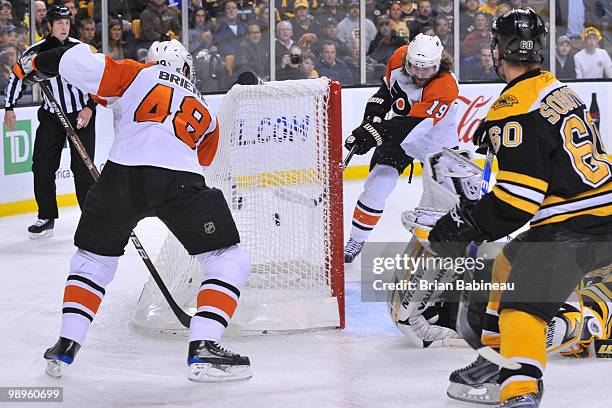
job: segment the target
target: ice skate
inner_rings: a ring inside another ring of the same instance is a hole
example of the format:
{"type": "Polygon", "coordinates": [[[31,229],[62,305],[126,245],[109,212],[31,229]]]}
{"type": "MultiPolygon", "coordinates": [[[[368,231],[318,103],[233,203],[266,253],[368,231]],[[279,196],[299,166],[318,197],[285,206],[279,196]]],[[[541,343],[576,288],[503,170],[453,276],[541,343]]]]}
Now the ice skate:
{"type": "Polygon", "coordinates": [[[44,357],[47,361],[46,374],[52,377],[57,378],[61,377],[66,366],[72,364],[75,357],[81,346],[75,341],[60,337],[56,344],[52,347],[46,350],[44,357]]]}
{"type": "Polygon", "coordinates": [[[360,254],[365,242],[361,242],[357,241],[352,238],[350,238],[345,247],[344,252],[344,259],[345,263],[352,263],[356,257],[360,254]]]}
{"type": "Polygon", "coordinates": [[[479,355],[475,361],[466,367],[452,372],[449,378],[451,384],[447,391],[447,395],[453,399],[479,404],[488,405],[495,405],[499,404],[499,386],[497,382],[499,374],[499,367],[479,355]]]}
{"type": "Polygon", "coordinates": [[[541,393],[531,393],[529,394],[512,398],[502,403],[501,408],[537,408],[540,406],[541,398],[541,393]]]}
{"type": "Polygon", "coordinates": [[[232,352],[223,348],[217,343],[213,341],[201,340],[203,341],[190,341],[188,358],[189,370],[188,379],[195,382],[226,382],[246,380],[252,377],[249,358],[232,352]]]}
{"type": "Polygon", "coordinates": [[[38,219],[36,222],[28,227],[28,231],[30,234],[29,238],[33,240],[53,237],[54,219],[38,219]]]}
{"type": "Polygon", "coordinates": [[[503,402],[499,407],[506,408],[538,408],[542,399],[544,391],[543,382],[540,378],[538,381],[538,391],[535,393],[531,393],[524,395],[516,397],[511,398],[503,402]]]}

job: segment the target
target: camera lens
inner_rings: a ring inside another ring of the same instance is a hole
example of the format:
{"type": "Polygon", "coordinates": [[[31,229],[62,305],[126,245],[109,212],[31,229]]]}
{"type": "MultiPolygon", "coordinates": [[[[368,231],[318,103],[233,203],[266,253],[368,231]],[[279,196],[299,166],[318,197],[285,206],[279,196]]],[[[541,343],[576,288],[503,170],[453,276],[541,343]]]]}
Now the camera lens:
{"type": "Polygon", "coordinates": [[[302,58],[301,54],[293,53],[291,53],[290,56],[290,62],[295,65],[299,64],[302,62],[302,58]]]}

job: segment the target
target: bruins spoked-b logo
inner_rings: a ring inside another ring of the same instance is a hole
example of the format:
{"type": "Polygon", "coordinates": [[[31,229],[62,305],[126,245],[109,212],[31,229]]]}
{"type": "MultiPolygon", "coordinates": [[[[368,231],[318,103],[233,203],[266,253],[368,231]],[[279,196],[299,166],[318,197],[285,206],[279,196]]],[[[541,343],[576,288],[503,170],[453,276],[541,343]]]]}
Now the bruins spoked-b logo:
{"type": "Polygon", "coordinates": [[[511,95],[501,95],[492,106],[492,109],[495,110],[502,108],[509,107],[514,106],[512,105],[518,104],[518,100],[515,96],[511,95]]]}
{"type": "Polygon", "coordinates": [[[213,221],[209,221],[204,224],[204,232],[209,235],[212,234],[216,231],[216,227],[213,221]]]}

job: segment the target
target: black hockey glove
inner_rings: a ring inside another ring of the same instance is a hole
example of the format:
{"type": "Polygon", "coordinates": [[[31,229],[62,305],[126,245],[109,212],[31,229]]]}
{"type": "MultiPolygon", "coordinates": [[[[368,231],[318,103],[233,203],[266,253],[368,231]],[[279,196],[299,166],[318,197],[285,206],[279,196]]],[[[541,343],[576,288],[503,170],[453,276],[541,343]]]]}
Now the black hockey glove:
{"type": "Polygon", "coordinates": [[[476,153],[482,154],[486,154],[488,149],[493,149],[492,143],[488,135],[488,126],[487,122],[483,120],[474,132],[473,139],[473,143],[476,147],[476,153]]]}
{"type": "Polygon", "coordinates": [[[466,254],[466,249],[471,241],[481,242],[488,238],[486,233],[482,232],[472,217],[470,211],[473,205],[468,204],[463,206],[457,205],[451,209],[448,213],[438,220],[432,229],[429,234],[430,249],[438,255],[448,257],[464,257],[466,254]]]}
{"type": "Polygon", "coordinates": [[[365,110],[363,120],[364,122],[375,123],[379,123],[383,121],[388,111],[385,101],[383,98],[377,96],[373,96],[368,99],[365,110]]]}
{"type": "Polygon", "coordinates": [[[383,123],[373,123],[365,122],[351,132],[353,133],[346,139],[344,145],[346,149],[351,150],[356,144],[357,148],[354,154],[361,155],[366,153],[374,147],[382,145],[386,141],[387,132],[382,124],[383,123]]]}

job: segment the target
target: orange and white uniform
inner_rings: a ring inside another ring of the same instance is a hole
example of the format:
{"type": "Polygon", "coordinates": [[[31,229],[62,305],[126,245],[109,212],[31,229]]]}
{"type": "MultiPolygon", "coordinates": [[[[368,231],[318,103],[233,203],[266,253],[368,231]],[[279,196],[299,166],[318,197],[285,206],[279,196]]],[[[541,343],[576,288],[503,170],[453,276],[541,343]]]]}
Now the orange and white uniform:
{"type": "Polygon", "coordinates": [[[394,189],[399,176],[414,159],[424,162],[427,155],[440,151],[444,147],[452,148],[458,144],[456,117],[457,112],[458,82],[451,72],[441,72],[423,87],[417,86],[410,75],[405,73],[404,62],[409,45],[404,45],[396,50],[387,63],[386,75],[380,88],[367,102],[364,121],[373,115],[380,117],[383,110],[386,115],[385,125],[391,134],[390,140],[377,147],[372,157],[369,174],[355,206],[350,237],[353,241],[364,242],[382,216],[386,200],[394,189]]]}
{"type": "Polygon", "coordinates": [[[202,174],[202,167],[210,164],[216,152],[218,141],[218,124],[208,105],[194,85],[185,77],[162,65],[142,64],[132,60],[115,61],[111,58],[102,54],[94,54],[87,44],[79,44],[66,51],[60,61],[59,70],[61,76],[80,89],[95,96],[96,101],[113,110],[115,139],[109,154],[109,161],[128,166],[138,166],[147,165],[202,174]]]}
{"type": "Polygon", "coordinates": [[[384,81],[388,88],[391,98],[391,106],[390,113],[391,117],[404,116],[424,119],[415,126],[409,129],[401,145],[406,154],[420,161],[424,160],[427,154],[439,151],[444,147],[455,147],[458,142],[456,116],[457,112],[458,84],[457,80],[452,72],[444,72],[432,80],[424,87],[417,87],[410,76],[406,74],[403,67],[405,58],[409,45],[405,45],[396,50],[388,62],[384,81]]]}

